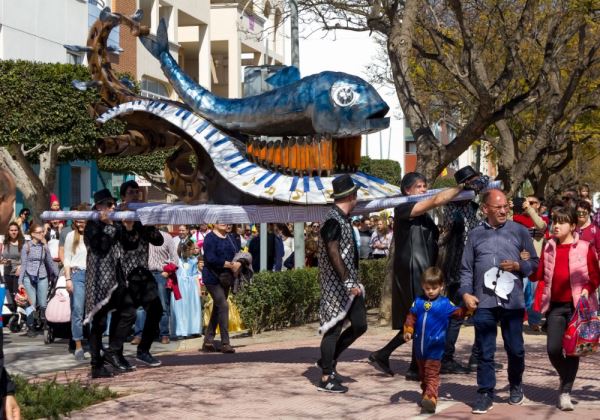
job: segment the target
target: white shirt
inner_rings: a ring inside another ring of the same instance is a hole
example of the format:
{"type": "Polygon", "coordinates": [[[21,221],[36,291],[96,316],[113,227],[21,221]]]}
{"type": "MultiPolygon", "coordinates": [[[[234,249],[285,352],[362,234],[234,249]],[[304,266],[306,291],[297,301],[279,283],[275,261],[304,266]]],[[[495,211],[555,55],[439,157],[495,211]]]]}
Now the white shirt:
{"type": "Polygon", "coordinates": [[[77,248],[73,254],[73,245],[74,241],[75,231],[72,231],[67,234],[65,241],[64,252],[64,265],[69,267],[74,268],[86,269],[86,264],[87,250],[84,243],[83,235],[80,235],[80,239],[77,248]]]}

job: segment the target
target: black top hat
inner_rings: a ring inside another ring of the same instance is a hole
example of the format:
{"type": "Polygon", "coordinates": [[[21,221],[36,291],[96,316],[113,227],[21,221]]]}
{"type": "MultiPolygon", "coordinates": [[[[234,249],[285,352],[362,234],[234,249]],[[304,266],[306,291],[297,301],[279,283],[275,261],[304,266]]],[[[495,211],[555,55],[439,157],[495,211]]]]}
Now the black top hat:
{"type": "Polygon", "coordinates": [[[336,178],[332,181],[333,193],[331,197],[335,200],[343,198],[355,193],[360,187],[355,184],[350,175],[345,174],[336,178]]]}
{"type": "Polygon", "coordinates": [[[106,201],[110,200],[114,202],[115,200],[109,190],[105,188],[94,193],[94,197],[93,195],[95,205],[106,201]]]}
{"type": "Polygon", "coordinates": [[[466,181],[475,176],[480,176],[480,173],[477,172],[469,165],[466,166],[458,170],[454,175],[455,181],[459,184],[465,183],[466,181]]]}

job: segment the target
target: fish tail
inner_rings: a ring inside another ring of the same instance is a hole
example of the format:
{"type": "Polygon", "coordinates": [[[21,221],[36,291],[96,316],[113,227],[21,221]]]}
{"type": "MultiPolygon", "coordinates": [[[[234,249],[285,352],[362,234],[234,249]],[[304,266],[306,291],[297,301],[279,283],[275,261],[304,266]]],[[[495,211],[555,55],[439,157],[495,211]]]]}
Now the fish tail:
{"type": "Polygon", "coordinates": [[[142,43],[146,48],[154,57],[159,58],[163,52],[168,52],[168,39],[166,23],[164,19],[160,19],[160,23],[158,28],[156,37],[145,36],[141,36],[140,39],[142,43]]]}

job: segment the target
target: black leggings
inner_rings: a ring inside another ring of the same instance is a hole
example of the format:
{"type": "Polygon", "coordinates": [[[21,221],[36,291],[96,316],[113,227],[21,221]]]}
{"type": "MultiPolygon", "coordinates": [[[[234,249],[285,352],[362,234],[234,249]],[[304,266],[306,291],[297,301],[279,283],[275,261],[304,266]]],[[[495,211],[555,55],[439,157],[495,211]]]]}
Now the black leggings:
{"type": "Polygon", "coordinates": [[[549,359],[560,377],[560,393],[570,393],[579,367],[579,357],[567,357],[563,356],[562,340],[567,326],[574,312],[573,303],[552,302],[547,317],[547,351],[549,359]]]}
{"type": "Polygon", "coordinates": [[[345,319],[339,322],[325,333],[322,339],[320,348],[321,350],[321,363],[323,375],[330,375],[333,371],[333,362],[338,359],[341,353],[345,350],[358,338],[367,331],[367,327],[366,310],[364,298],[361,294],[360,296],[356,296],[351,306],[345,319]],[[350,326],[342,334],[342,330],[345,320],[350,320],[350,326]]]}
{"type": "Polygon", "coordinates": [[[229,286],[225,290],[221,284],[206,284],[206,287],[213,301],[213,307],[208,327],[206,331],[205,342],[212,342],[215,337],[217,324],[220,327],[221,344],[229,344],[229,335],[228,331],[229,315],[229,307],[227,299],[229,292],[229,286]]]}

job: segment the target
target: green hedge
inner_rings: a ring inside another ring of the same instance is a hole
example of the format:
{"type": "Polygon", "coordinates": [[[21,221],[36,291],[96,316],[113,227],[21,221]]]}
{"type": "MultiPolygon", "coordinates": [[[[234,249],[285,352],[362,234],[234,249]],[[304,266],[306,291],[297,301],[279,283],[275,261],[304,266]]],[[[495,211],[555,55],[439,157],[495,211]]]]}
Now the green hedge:
{"type": "MultiPolygon", "coordinates": [[[[255,274],[252,283],[248,285],[233,298],[237,306],[244,324],[252,335],[268,329],[276,329],[299,325],[318,320],[320,293],[318,278],[318,268],[308,268],[279,272],[269,272],[265,271],[255,274]]],[[[378,307],[381,297],[381,293],[385,272],[386,259],[361,261],[359,269],[361,280],[366,290],[366,303],[368,308],[378,307]]]]}

